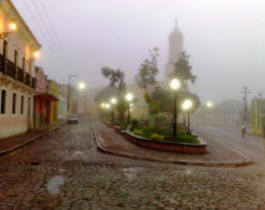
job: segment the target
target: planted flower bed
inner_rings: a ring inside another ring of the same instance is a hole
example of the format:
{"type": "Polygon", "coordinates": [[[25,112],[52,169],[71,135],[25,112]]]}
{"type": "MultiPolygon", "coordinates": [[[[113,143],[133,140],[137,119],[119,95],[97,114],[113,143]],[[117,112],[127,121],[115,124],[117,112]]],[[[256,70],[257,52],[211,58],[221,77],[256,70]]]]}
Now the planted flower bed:
{"type": "Polygon", "coordinates": [[[107,122],[107,126],[114,129],[117,134],[122,135],[128,140],[135,144],[148,148],[165,151],[176,152],[186,153],[193,154],[202,154],[207,152],[207,144],[201,139],[194,135],[190,135],[183,129],[179,129],[177,138],[173,139],[172,130],[167,127],[161,128],[153,128],[142,126],[130,126],[122,125],[124,126],[115,125],[111,125],[107,122]]]}
{"type": "MultiPolygon", "coordinates": [[[[124,134],[124,137],[133,143],[134,143],[141,146],[153,149],[161,150],[163,151],[178,152],[192,154],[202,154],[207,152],[207,148],[206,150],[207,145],[204,141],[196,137],[196,143],[190,143],[178,141],[156,140],[159,138],[161,138],[161,136],[157,134],[158,135],[152,135],[153,139],[147,138],[137,135],[136,135],[130,131],[127,130],[124,134]]],[[[195,138],[187,138],[189,142],[190,141],[194,141],[195,138]]]]}

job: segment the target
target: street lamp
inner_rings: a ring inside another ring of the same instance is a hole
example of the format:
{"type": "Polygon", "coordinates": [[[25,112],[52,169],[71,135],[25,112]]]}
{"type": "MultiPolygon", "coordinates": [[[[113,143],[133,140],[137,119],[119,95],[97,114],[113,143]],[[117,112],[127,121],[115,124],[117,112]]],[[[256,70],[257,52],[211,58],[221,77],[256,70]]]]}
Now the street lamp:
{"type": "Polygon", "coordinates": [[[173,79],[172,79],[170,83],[170,87],[174,92],[174,114],[173,129],[173,135],[175,139],[177,135],[177,119],[178,115],[177,104],[177,90],[180,88],[181,84],[179,79],[175,78],[173,79]]]}
{"type": "Polygon", "coordinates": [[[133,100],[134,96],[132,93],[127,93],[125,97],[125,98],[128,103],[128,118],[127,123],[130,124],[130,102],[133,100]]]}
{"type": "Polygon", "coordinates": [[[105,106],[105,108],[109,110],[111,107],[112,106],[108,103],[106,103],[105,106]]]}
{"type": "Polygon", "coordinates": [[[206,104],[207,109],[208,108],[212,108],[213,106],[213,105],[212,101],[207,101],[206,104]]]}
{"type": "Polygon", "coordinates": [[[186,113],[187,123],[187,128],[188,134],[191,134],[190,129],[190,111],[193,105],[193,104],[192,100],[188,99],[187,99],[183,102],[182,107],[183,111],[187,112],[186,113]]]}
{"type": "Polygon", "coordinates": [[[0,33],[0,36],[2,39],[7,38],[8,35],[13,33],[17,31],[17,25],[14,21],[10,21],[12,22],[9,22],[8,26],[8,30],[9,31],[0,33]]]}
{"type": "Polygon", "coordinates": [[[84,90],[86,88],[86,84],[83,82],[79,82],[77,85],[79,90],[84,90]]]}
{"type": "Polygon", "coordinates": [[[112,108],[111,111],[111,120],[113,124],[114,122],[114,105],[118,104],[117,103],[117,99],[113,97],[113,99],[112,97],[110,101],[112,105],[111,108],[112,108]]]}
{"type": "Polygon", "coordinates": [[[105,107],[105,103],[101,103],[100,106],[103,110],[105,107]]]}

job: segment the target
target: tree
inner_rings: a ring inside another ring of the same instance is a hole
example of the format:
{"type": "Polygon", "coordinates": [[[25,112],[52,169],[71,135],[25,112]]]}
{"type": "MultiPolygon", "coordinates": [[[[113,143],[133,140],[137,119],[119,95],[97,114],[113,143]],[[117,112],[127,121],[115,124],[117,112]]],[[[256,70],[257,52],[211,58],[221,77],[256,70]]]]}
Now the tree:
{"type": "Polygon", "coordinates": [[[183,82],[185,88],[187,88],[187,81],[192,81],[190,82],[195,83],[197,77],[194,75],[193,75],[191,71],[192,67],[189,63],[189,55],[186,54],[184,50],[179,60],[175,63],[173,72],[168,76],[171,78],[175,78],[175,77],[179,79],[183,82]]]}
{"type": "MultiPolygon", "coordinates": [[[[145,99],[148,106],[149,114],[153,116],[155,120],[155,124],[157,128],[159,126],[159,122],[160,120],[158,116],[161,116],[161,114],[166,114],[170,119],[173,115],[173,104],[174,96],[170,90],[162,88],[163,87],[157,86],[156,86],[153,91],[149,94],[145,92],[145,99]]],[[[179,112],[184,114],[181,108],[182,103],[186,100],[184,99],[189,99],[193,101],[193,106],[191,110],[190,109],[190,113],[193,113],[200,105],[200,100],[198,96],[186,90],[183,90],[178,93],[178,104],[177,104],[179,112]]]]}
{"type": "Polygon", "coordinates": [[[172,98],[169,93],[169,91],[159,86],[156,86],[152,92],[151,93],[151,94],[146,93],[145,95],[145,99],[147,103],[149,111],[149,112],[151,115],[155,115],[159,113],[167,113],[169,110],[171,106],[172,101],[171,103],[172,98]]]}
{"type": "Polygon", "coordinates": [[[102,69],[102,73],[105,78],[109,79],[110,82],[108,87],[105,88],[96,95],[95,100],[98,104],[102,103],[103,102],[109,102],[112,97],[116,97],[118,101],[118,102],[115,107],[115,109],[119,114],[119,118],[120,122],[124,122],[124,116],[127,109],[127,104],[125,100],[124,94],[126,90],[126,84],[124,80],[125,78],[125,74],[119,69],[115,70],[108,67],[103,67],[102,69]]]}
{"type": "Polygon", "coordinates": [[[124,90],[126,86],[124,81],[125,77],[124,71],[123,73],[120,69],[115,70],[108,67],[104,67],[101,69],[103,76],[104,74],[104,77],[109,79],[110,83],[110,86],[113,87],[118,87],[118,89],[123,90],[124,90]]]}
{"type": "Polygon", "coordinates": [[[138,86],[142,88],[146,91],[148,92],[149,87],[155,85],[157,81],[156,82],[156,77],[159,72],[157,65],[157,61],[159,54],[159,48],[156,47],[148,53],[150,53],[150,58],[145,60],[144,61],[141,65],[139,72],[136,76],[135,79],[138,86]]]}

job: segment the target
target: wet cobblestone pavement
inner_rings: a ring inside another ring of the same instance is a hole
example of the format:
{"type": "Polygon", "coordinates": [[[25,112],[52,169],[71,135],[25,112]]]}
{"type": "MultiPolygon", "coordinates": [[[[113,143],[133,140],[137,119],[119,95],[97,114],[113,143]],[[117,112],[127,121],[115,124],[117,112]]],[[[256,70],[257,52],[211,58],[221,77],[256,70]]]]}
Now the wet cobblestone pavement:
{"type": "Polygon", "coordinates": [[[214,168],[191,166],[182,166],[135,160],[112,156],[98,152],[95,147],[90,126],[89,119],[84,119],[80,125],[74,126],[67,125],[59,130],[25,148],[0,158],[0,209],[265,209],[265,177],[264,168],[261,164],[240,168],[214,168]]]}

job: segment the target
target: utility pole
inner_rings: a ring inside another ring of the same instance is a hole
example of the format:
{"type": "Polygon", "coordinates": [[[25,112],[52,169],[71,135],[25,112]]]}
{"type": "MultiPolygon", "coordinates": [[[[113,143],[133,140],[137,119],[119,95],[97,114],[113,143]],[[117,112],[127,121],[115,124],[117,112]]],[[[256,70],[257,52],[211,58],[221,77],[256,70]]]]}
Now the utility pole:
{"type": "Polygon", "coordinates": [[[71,94],[71,78],[76,77],[78,76],[76,75],[71,75],[71,73],[68,77],[68,90],[67,105],[68,113],[70,113],[70,108],[71,94]]]}
{"type": "Polygon", "coordinates": [[[243,94],[243,99],[242,97],[244,104],[244,108],[243,121],[246,122],[247,122],[247,97],[250,92],[248,89],[249,88],[245,86],[244,85],[243,90],[241,93],[243,94]]]}

